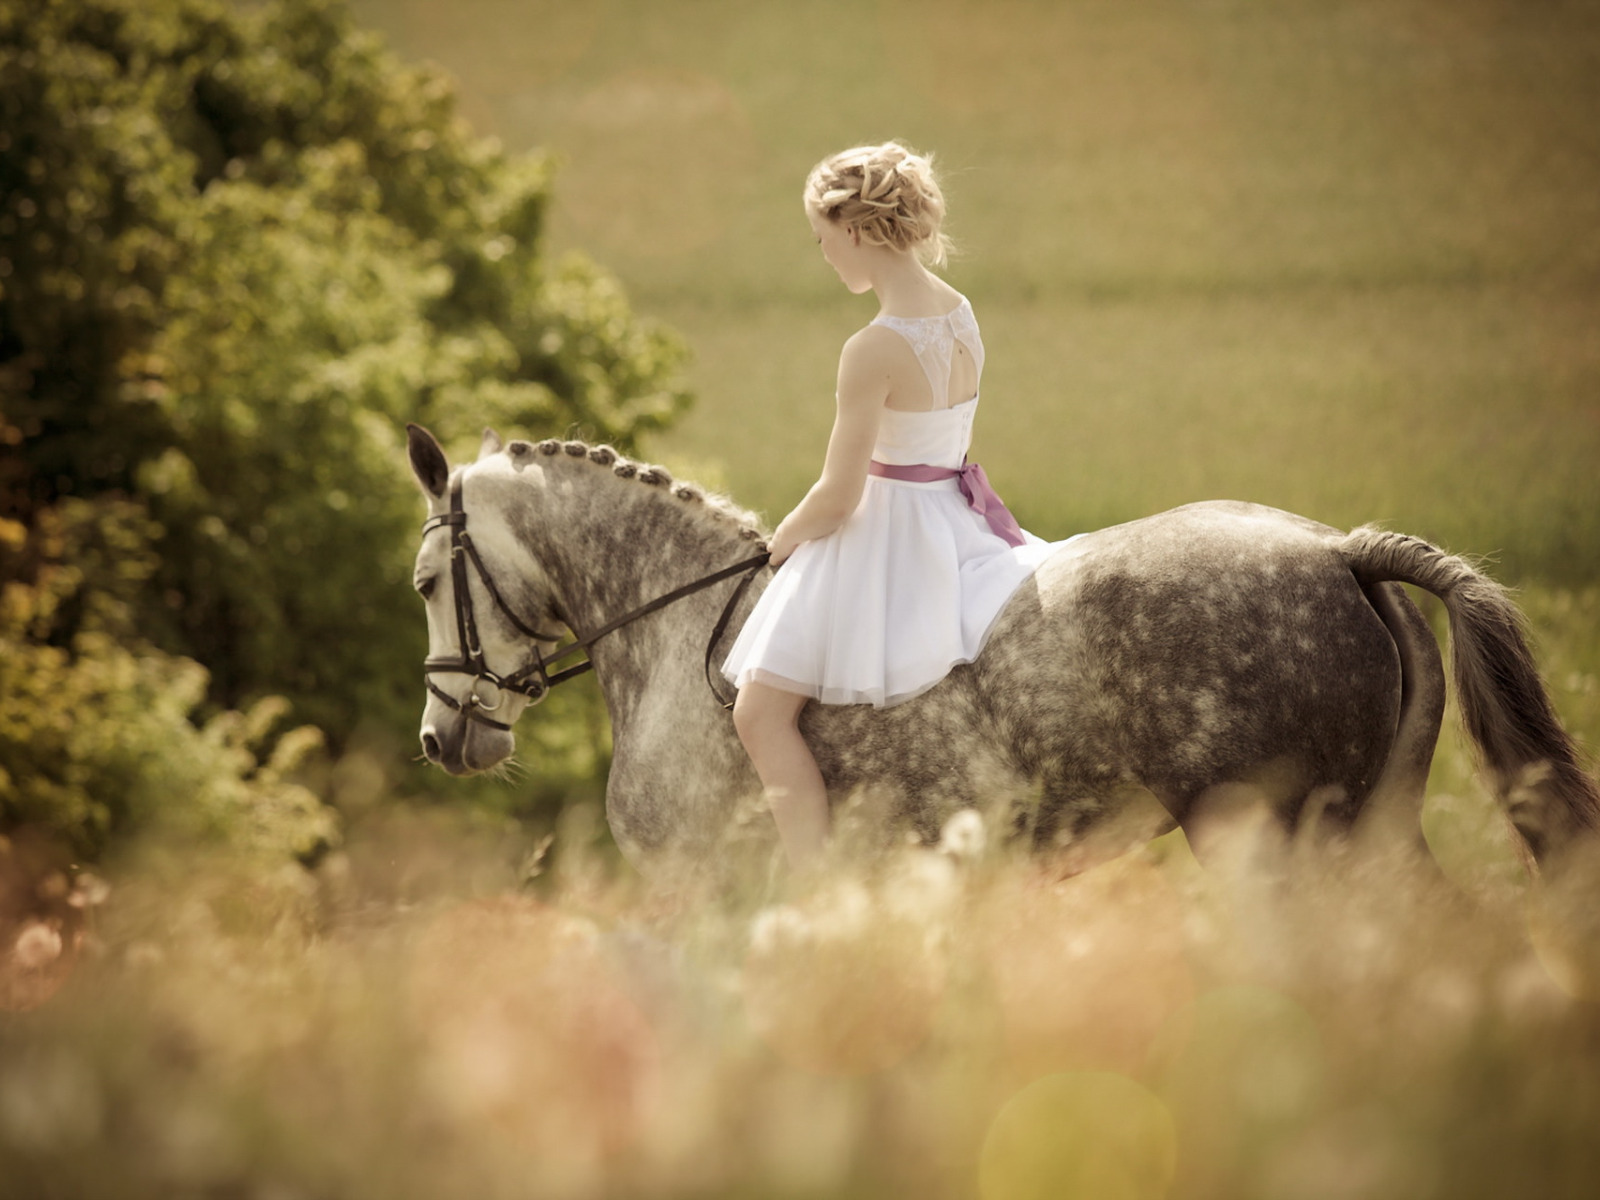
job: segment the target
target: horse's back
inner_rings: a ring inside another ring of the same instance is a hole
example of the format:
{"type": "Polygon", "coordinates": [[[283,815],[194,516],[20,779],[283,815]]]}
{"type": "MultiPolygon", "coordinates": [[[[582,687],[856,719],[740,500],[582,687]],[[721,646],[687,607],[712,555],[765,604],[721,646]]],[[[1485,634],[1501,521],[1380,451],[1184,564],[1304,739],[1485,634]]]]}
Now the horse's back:
{"type": "Polygon", "coordinates": [[[1201,793],[1225,781],[1257,780],[1277,793],[1289,820],[1308,792],[1323,787],[1336,815],[1352,817],[1384,764],[1400,705],[1400,666],[1392,638],[1334,546],[1341,532],[1280,510],[1230,501],[1188,506],[1076,538],[1044,564],[1003,613],[972,675],[1002,743],[1044,783],[1045,804],[1081,810],[1072,820],[1090,819],[1103,798],[1132,785],[1152,792],[1180,820],[1201,793]]]}

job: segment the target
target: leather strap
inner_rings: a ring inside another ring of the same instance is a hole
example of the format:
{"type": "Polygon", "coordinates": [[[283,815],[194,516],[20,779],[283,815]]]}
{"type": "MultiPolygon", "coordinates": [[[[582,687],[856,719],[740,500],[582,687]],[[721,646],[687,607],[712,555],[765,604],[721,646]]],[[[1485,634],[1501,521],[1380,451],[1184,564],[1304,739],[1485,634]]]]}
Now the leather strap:
{"type": "MultiPolygon", "coordinates": [[[[706,681],[714,697],[725,711],[733,709],[734,699],[723,700],[712,671],[712,664],[716,649],[728,626],[739,601],[755,576],[753,568],[740,582],[729,597],[713,629],[707,644],[704,667],[706,681]]],[[[749,560],[757,566],[763,565],[770,556],[764,553],[756,560],[749,560]]]]}
{"type": "Polygon", "coordinates": [[[455,673],[490,682],[502,690],[518,692],[536,703],[556,684],[594,669],[588,658],[552,673],[548,669],[564,658],[590,649],[597,641],[625,625],[660,610],[681,599],[741,573],[745,576],[728,600],[712,632],[706,651],[706,678],[714,697],[725,708],[729,708],[711,677],[710,664],[717,643],[726,630],[733,611],[757,570],[771,558],[765,550],[744,560],[705,575],[660,596],[557,649],[545,657],[537,645],[560,640],[523,620],[503,598],[467,531],[460,477],[451,484],[449,512],[429,518],[423,525],[423,535],[439,528],[450,528],[452,584],[459,650],[456,658],[426,658],[424,664],[425,687],[449,707],[482,724],[508,731],[512,726],[487,716],[475,693],[459,702],[432,682],[432,673],[455,673]],[[491,599],[515,628],[534,642],[532,661],[510,675],[499,676],[488,667],[481,645],[469,588],[468,562],[476,571],[491,599]]]}

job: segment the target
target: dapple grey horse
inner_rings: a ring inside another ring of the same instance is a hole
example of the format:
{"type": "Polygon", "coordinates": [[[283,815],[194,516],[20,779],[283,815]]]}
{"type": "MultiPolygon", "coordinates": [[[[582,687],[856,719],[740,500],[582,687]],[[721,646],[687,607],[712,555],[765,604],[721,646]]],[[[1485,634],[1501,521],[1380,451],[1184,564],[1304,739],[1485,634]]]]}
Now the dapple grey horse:
{"type": "MultiPolygon", "coordinates": [[[[1285,512],[1240,502],[1198,503],[1082,536],[1063,546],[1008,603],[980,656],[919,697],[894,708],[807,705],[800,721],[835,802],[867,795],[888,825],[933,840],[949,815],[969,807],[1077,869],[1179,825],[1193,836],[1214,798],[1248,786],[1286,830],[1368,831],[1420,843],[1419,809],[1445,702],[1441,656],[1429,626],[1395,580],[1436,594],[1449,612],[1458,703],[1493,787],[1535,860],[1600,830],[1600,794],[1552,709],[1506,594],[1470,565],[1415,538],[1366,527],[1346,533],[1285,512]]],[[[760,787],[709,677],[772,571],[750,562],[764,535],[752,515],[606,447],[573,441],[509,442],[487,430],[478,460],[453,472],[433,435],[409,426],[409,459],[431,507],[414,579],[426,601],[431,645],[421,738],[427,758],[457,775],[493,767],[514,752],[511,724],[554,678],[560,630],[584,642],[613,725],[614,757],[605,797],[615,841],[636,864],[710,857],[760,787]]]]}

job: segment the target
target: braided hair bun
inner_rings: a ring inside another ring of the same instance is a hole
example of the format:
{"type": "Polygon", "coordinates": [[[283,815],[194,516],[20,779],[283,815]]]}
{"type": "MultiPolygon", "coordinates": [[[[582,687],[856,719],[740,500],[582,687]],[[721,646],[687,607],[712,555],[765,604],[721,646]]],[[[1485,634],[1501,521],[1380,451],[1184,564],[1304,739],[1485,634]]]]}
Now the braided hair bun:
{"type": "Polygon", "coordinates": [[[854,228],[866,243],[914,252],[931,266],[945,263],[951,243],[941,231],[945,210],[944,199],[934,173],[931,156],[919,155],[896,141],[879,145],[856,147],[831,156],[814,167],[807,179],[803,196],[808,209],[826,218],[854,228]]]}

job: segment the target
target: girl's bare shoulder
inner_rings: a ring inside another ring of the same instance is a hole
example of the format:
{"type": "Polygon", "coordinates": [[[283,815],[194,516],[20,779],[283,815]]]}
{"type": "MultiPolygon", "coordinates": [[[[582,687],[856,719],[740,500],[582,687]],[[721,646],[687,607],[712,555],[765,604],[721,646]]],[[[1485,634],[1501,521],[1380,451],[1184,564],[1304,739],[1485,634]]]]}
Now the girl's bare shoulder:
{"type": "Polygon", "coordinates": [[[894,343],[904,341],[887,328],[869,325],[851,336],[844,344],[839,361],[839,395],[841,399],[855,399],[875,404],[883,402],[891,390],[898,373],[898,364],[895,356],[899,349],[894,343]]]}
{"type": "Polygon", "coordinates": [[[887,364],[894,361],[898,352],[905,348],[905,341],[902,336],[886,326],[878,324],[869,324],[856,332],[847,339],[841,352],[841,359],[862,362],[882,361],[887,364]]]}

